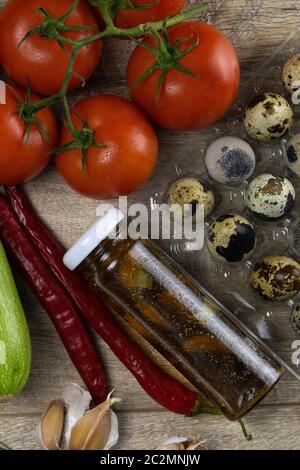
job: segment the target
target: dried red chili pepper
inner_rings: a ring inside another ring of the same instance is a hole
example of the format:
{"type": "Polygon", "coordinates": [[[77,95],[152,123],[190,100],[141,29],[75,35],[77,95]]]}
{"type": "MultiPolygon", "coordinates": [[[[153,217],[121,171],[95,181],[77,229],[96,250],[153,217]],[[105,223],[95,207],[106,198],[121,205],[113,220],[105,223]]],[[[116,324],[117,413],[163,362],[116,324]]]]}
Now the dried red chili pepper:
{"type": "Polygon", "coordinates": [[[107,398],[108,391],[105,376],[98,357],[95,347],[69,297],[50,269],[31,243],[8,202],[4,197],[0,194],[0,235],[9,257],[17,269],[23,277],[44,308],[54,325],[72,361],[96,404],[101,403],[107,398]]]}
{"type": "Polygon", "coordinates": [[[68,292],[84,317],[104,340],[120,360],[134,376],[147,393],[159,404],[176,413],[192,416],[201,412],[215,412],[198,394],[190,390],[163,371],[154,363],[150,360],[140,347],[132,340],[126,334],[102,303],[100,298],[91,290],[86,282],[78,273],[69,271],[63,263],[63,251],[34,212],[29,202],[20,188],[16,187],[7,187],[6,191],[15,212],[26,231],[44,259],[68,292]]]}

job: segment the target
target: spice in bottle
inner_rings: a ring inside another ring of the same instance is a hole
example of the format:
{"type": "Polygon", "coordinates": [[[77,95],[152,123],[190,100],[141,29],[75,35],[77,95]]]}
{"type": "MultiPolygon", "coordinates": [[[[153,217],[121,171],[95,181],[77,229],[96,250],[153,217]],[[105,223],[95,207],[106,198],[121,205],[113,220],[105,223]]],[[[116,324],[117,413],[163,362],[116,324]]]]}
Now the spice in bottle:
{"type": "Polygon", "coordinates": [[[163,251],[150,240],[133,240],[122,236],[121,223],[123,215],[118,209],[109,209],[107,213],[96,222],[65,255],[64,262],[69,269],[79,271],[113,311],[120,315],[152,344],[166,359],[231,420],[239,419],[264,397],[278,381],[282,373],[282,367],[272,352],[255,338],[227,309],[220,304],[163,251]],[[111,237],[112,231],[117,236],[111,237]]]}

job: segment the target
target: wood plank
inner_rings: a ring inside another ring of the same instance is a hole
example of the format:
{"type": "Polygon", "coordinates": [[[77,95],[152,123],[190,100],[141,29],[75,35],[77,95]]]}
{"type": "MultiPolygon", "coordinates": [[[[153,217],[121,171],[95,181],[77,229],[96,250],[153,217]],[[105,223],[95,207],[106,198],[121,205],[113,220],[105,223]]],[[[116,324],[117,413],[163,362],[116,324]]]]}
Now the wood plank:
{"type": "MultiPolygon", "coordinates": [[[[267,449],[282,450],[299,450],[299,432],[300,406],[285,407],[279,406],[264,406],[260,405],[246,420],[247,428],[253,435],[254,439],[250,442],[246,441],[243,436],[238,423],[229,422],[225,418],[202,415],[195,418],[186,418],[165,412],[141,411],[125,412],[118,411],[120,440],[115,449],[130,450],[154,450],[171,437],[177,436],[205,440],[208,448],[212,450],[263,450],[267,449]]],[[[16,450],[29,449],[40,449],[37,440],[37,430],[40,416],[20,415],[18,416],[7,416],[1,418],[0,441],[16,450]]]]}
{"type": "MultiPolygon", "coordinates": [[[[208,439],[208,447],[219,449],[227,448],[290,449],[299,449],[300,386],[297,380],[287,375],[257,409],[246,418],[256,438],[252,443],[245,442],[235,424],[229,423],[225,419],[205,416],[191,420],[165,412],[146,396],[135,381],[103,343],[98,341],[99,349],[104,361],[111,385],[122,399],[120,418],[121,437],[119,449],[151,449],[172,435],[177,434],[208,439]]],[[[37,448],[36,431],[38,416],[49,401],[60,396],[67,382],[80,382],[47,316],[21,281],[18,281],[30,325],[33,345],[33,364],[29,384],[20,396],[0,406],[0,440],[16,449],[37,448]]],[[[226,33],[237,47],[242,64],[243,81],[247,84],[249,78],[270,55],[279,44],[298,26],[299,7],[294,0],[235,0],[210,0],[209,20],[226,33]]],[[[64,184],[51,165],[39,178],[26,185],[26,189],[38,212],[49,225],[59,240],[67,247],[93,222],[98,203],[84,198],[76,194],[64,184]]],[[[86,94],[104,92],[127,96],[124,77],[128,57],[133,46],[126,41],[110,39],[105,41],[104,53],[100,67],[88,83],[85,90],[73,93],[73,102],[86,94]]],[[[177,159],[192,152],[203,138],[210,139],[214,132],[185,134],[159,131],[161,147],[160,161],[153,179],[134,197],[145,202],[151,193],[154,182],[163,169],[167,177],[167,167],[172,159],[177,159]]],[[[282,345],[282,354],[287,358],[291,354],[289,336],[282,345]]],[[[158,182],[163,188],[166,184],[166,180],[158,182]]],[[[199,0],[190,0],[189,4],[199,3],[199,0]]],[[[5,4],[6,0],[0,0],[0,5],[5,4]]]]}

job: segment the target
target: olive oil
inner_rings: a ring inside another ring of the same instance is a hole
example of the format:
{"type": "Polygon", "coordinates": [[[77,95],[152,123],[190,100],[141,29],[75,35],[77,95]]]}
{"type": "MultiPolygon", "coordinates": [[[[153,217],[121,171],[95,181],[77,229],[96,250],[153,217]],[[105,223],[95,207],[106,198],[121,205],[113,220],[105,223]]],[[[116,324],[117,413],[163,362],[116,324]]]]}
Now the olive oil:
{"type": "Polygon", "coordinates": [[[267,394],[281,376],[282,368],[273,355],[262,345],[223,307],[216,301],[194,280],[187,274],[166,254],[156,245],[148,240],[136,241],[119,237],[114,239],[107,238],[101,239],[96,247],[80,262],[78,269],[109,306],[120,315],[143,336],[182,373],[185,377],[223,412],[230,420],[239,419],[267,394]]]}

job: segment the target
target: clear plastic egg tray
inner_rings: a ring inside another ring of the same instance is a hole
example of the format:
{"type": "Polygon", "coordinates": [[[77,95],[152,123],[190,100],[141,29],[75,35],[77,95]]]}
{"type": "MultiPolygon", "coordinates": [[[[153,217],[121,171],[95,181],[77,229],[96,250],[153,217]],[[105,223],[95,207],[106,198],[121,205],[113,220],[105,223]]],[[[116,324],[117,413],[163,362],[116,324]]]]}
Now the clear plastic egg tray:
{"type": "Polygon", "coordinates": [[[282,68],[288,59],[300,52],[300,30],[298,30],[281,46],[270,60],[249,79],[242,76],[240,93],[237,100],[232,108],[217,126],[193,133],[172,134],[168,143],[168,134],[163,132],[163,141],[159,166],[156,176],[149,186],[145,190],[143,196],[149,201],[151,207],[164,202],[167,189],[166,180],[170,184],[181,176],[198,176],[201,180],[209,182],[214,191],[216,199],[215,209],[206,222],[206,232],[211,221],[221,215],[236,213],[241,214],[253,222],[257,235],[257,245],[255,251],[247,261],[232,265],[221,263],[211,256],[206,244],[201,251],[191,251],[189,243],[177,240],[161,241],[160,245],[172,255],[175,260],[197,279],[200,284],[233,313],[278,356],[288,370],[300,380],[300,346],[300,319],[299,323],[299,335],[291,320],[297,321],[300,315],[297,306],[300,302],[300,293],[288,301],[266,302],[254,292],[248,281],[254,262],[265,255],[282,255],[289,256],[300,262],[300,247],[295,246],[291,237],[291,228],[300,216],[300,178],[293,174],[286,166],[284,155],[288,140],[300,130],[300,106],[292,105],[291,96],[285,92],[281,76],[282,68]],[[251,215],[245,205],[244,197],[248,182],[238,187],[226,187],[212,180],[205,169],[205,154],[208,147],[216,138],[227,135],[239,137],[247,141],[256,153],[257,165],[251,179],[263,173],[274,173],[288,178],[296,189],[296,201],[293,211],[287,218],[274,222],[259,220],[251,215]],[[246,105],[257,95],[264,91],[278,93],[286,97],[292,106],[294,113],[294,124],[290,134],[279,141],[263,144],[254,141],[246,134],[243,124],[243,116],[246,105]]]}

